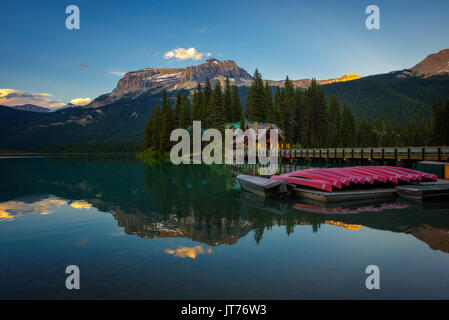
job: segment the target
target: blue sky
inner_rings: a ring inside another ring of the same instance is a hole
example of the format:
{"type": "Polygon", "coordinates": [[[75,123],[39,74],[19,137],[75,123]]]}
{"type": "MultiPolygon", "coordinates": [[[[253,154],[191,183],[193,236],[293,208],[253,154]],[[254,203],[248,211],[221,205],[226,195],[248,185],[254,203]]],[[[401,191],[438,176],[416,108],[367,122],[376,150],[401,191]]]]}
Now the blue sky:
{"type": "Polygon", "coordinates": [[[309,78],[326,79],[349,73],[357,73],[363,76],[411,67],[428,55],[449,47],[449,1],[398,0],[394,1],[365,0],[335,1],[156,1],[10,1],[0,0],[0,28],[1,32],[0,51],[0,87],[36,94],[45,92],[53,102],[65,103],[75,98],[94,98],[113,89],[122,73],[147,67],[183,67],[204,62],[207,53],[220,60],[231,59],[252,74],[257,66],[265,79],[280,80],[289,75],[291,79],[309,78]],[[176,48],[193,48],[203,55],[201,60],[164,59],[164,54],[176,48]],[[380,30],[365,29],[365,9],[370,3],[380,7],[380,30]],[[65,7],[72,4],[80,6],[81,30],[67,30],[65,7]]]}

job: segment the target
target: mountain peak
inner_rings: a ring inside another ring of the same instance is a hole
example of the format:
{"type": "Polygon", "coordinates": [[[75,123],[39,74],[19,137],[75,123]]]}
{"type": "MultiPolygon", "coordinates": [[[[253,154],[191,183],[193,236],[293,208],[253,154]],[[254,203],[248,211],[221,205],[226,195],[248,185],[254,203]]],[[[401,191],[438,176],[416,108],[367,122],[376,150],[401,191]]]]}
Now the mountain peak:
{"type": "Polygon", "coordinates": [[[449,72],[449,49],[444,49],[439,52],[428,55],[425,59],[413,67],[411,68],[412,74],[417,76],[421,76],[425,78],[437,75],[441,75],[449,72]]]}
{"type": "Polygon", "coordinates": [[[126,73],[124,77],[120,79],[116,87],[111,93],[100,96],[87,106],[92,107],[99,107],[116,101],[125,96],[135,97],[149,90],[159,90],[166,89],[170,91],[184,89],[190,90],[196,87],[198,82],[203,85],[208,77],[213,86],[219,81],[223,83],[226,78],[229,78],[231,84],[239,86],[248,86],[252,80],[251,75],[241,68],[233,61],[229,60],[225,61],[220,61],[213,58],[209,58],[202,64],[195,66],[191,66],[184,68],[171,68],[173,69],[163,68],[159,69],[155,68],[148,68],[126,73]]]}

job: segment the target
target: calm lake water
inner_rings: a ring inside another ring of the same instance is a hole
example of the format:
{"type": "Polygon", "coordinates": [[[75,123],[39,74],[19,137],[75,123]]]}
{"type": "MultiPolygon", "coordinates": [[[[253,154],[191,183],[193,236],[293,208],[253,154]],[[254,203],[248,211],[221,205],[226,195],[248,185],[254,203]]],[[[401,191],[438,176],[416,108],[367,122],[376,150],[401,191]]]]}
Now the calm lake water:
{"type": "Polygon", "coordinates": [[[154,298],[173,299],[338,299],[420,298],[427,299],[449,298],[449,204],[444,202],[412,202],[396,199],[373,202],[343,203],[322,211],[321,205],[295,199],[265,200],[241,190],[230,169],[222,166],[178,166],[162,163],[146,166],[134,159],[126,157],[13,157],[0,159],[0,299],[154,298]],[[65,286],[67,265],[78,265],[81,275],[81,289],[68,291],[65,286]],[[367,290],[365,267],[376,264],[380,269],[380,290],[367,290]]]}

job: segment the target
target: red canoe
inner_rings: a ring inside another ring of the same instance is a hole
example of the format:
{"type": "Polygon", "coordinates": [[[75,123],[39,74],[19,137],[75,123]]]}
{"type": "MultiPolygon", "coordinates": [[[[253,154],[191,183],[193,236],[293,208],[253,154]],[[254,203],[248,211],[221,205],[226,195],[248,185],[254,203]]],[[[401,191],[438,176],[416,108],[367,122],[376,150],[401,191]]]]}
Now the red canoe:
{"type": "Polygon", "coordinates": [[[328,169],[305,169],[307,170],[311,170],[315,171],[319,173],[325,172],[327,173],[343,179],[349,179],[352,183],[356,184],[361,183],[359,184],[363,184],[367,181],[366,180],[365,178],[352,175],[342,172],[332,171],[332,168],[328,169]]]}
{"type": "Polygon", "coordinates": [[[363,170],[367,172],[374,172],[378,174],[382,174],[388,177],[390,182],[392,182],[396,184],[399,183],[399,180],[405,182],[409,183],[412,179],[414,181],[418,178],[408,174],[403,173],[405,172],[399,172],[391,170],[387,168],[379,167],[381,166],[377,167],[371,166],[373,167],[359,167],[359,170],[363,170]]]}
{"type": "Polygon", "coordinates": [[[385,167],[390,169],[394,169],[407,173],[415,174],[420,175],[426,180],[431,181],[437,181],[438,179],[438,177],[436,175],[428,173],[422,172],[416,170],[400,167],[385,166],[385,167]]]}
{"type": "Polygon", "coordinates": [[[307,170],[301,170],[303,171],[299,171],[283,174],[280,176],[291,177],[298,177],[307,179],[322,180],[331,183],[333,187],[340,189],[342,189],[342,183],[341,179],[331,178],[324,174],[319,174],[321,175],[311,173],[306,171],[307,170]]]}
{"type": "Polygon", "coordinates": [[[375,174],[383,177],[387,179],[386,180],[394,184],[398,184],[399,180],[398,175],[391,172],[387,172],[376,169],[378,168],[370,167],[357,167],[357,169],[362,170],[365,172],[372,174],[375,174]]]}
{"type": "Polygon", "coordinates": [[[370,173],[360,169],[356,167],[352,167],[348,168],[345,168],[345,171],[352,173],[358,174],[366,177],[374,179],[374,181],[376,181],[381,183],[385,183],[389,180],[383,175],[370,173]]]}
{"type": "Polygon", "coordinates": [[[271,179],[273,180],[277,180],[277,181],[281,180],[298,185],[303,186],[309,187],[325,191],[332,192],[333,192],[333,189],[332,184],[326,181],[321,180],[309,179],[300,178],[296,177],[285,176],[279,175],[281,176],[272,176],[271,179]]]}
{"type": "Polygon", "coordinates": [[[380,167],[369,167],[373,169],[371,170],[375,170],[378,172],[382,172],[391,176],[392,177],[396,177],[400,180],[408,183],[411,181],[415,181],[420,180],[419,176],[396,170],[390,168],[386,168],[382,166],[378,166],[380,167]]]}
{"type": "MultiPolygon", "coordinates": [[[[343,177],[331,172],[323,170],[315,169],[306,169],[301,171],[302,172],[307,172],[312,174],[316,177],[320,177],[324,176],[329,178],[338,180],[339,181],[346,186],[350,186],[351,182],[352,182],[350,178],[343,177]]],[[[357,182],[354,181],[354,183],[357,183],[358,181],[357,179],[357,182]]]]}
{"type": "Polygon", "coordinates": [[[352,176],[360,179],[360,182],[364,183],[366,182],[370,184],[373,184],[375,179],[371,176],[362,174],[356,172],[352,172],[348,170],[350,168],[329,168],[327,170],[345,175],[348,177],[352,176]]]}

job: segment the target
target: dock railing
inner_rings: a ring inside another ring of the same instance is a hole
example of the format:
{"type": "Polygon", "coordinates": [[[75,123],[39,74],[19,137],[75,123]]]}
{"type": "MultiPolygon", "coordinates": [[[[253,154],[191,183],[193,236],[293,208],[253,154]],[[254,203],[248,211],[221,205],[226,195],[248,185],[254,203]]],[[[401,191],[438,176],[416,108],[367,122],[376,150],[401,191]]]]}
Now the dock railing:
{"type": "Polygon", "coordinates": [[[388,147],[382,148],[378,147],[372,148],[330,148],[308,149],[281,149],[279,153],[280,157],[285,158],[288,154],[290,158],[297,159],[308,159],[351,160],[371,160],[418,161],[449,161],[449,147],[443,146],[445,147],[388,147]]]}

